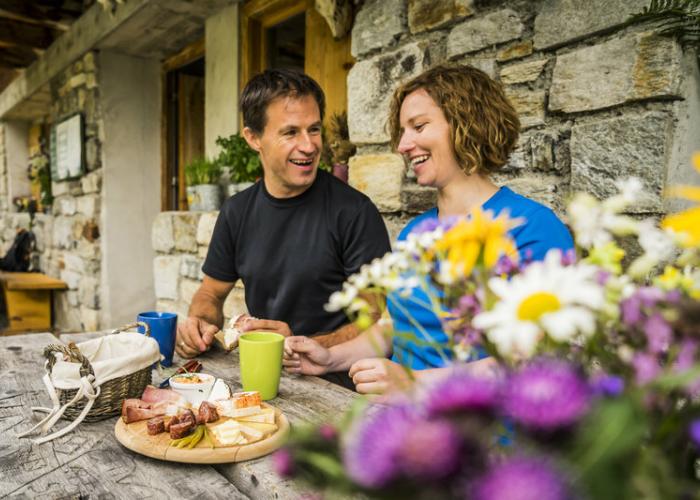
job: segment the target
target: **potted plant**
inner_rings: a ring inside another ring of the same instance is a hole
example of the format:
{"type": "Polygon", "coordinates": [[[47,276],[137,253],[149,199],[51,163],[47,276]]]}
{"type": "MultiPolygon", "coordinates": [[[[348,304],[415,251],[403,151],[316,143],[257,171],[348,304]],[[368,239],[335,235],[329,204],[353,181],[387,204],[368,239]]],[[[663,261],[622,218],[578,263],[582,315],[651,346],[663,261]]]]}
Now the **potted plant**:
{"type": "Polygon", "coordinates": [[[222,172],[222,165],[217,161],[212,161],[202,157],[192,160],[185,168],[185,178],[187,186],[187,198],[190,211],[208,211],[219,210],[221,203],[221,196],[218,182],[222,172]]]}
{"type": "Polygon", "coordinates": [[[216,144],[222,149],[217,160],[219,164],[228,168],[230,183],[227,189],[227,194],[230,196],[250,186],[263,175],[262,165],[258,153],[250,147],[242,136],[238,132],[228,137],[217,137],[216,144]]]}

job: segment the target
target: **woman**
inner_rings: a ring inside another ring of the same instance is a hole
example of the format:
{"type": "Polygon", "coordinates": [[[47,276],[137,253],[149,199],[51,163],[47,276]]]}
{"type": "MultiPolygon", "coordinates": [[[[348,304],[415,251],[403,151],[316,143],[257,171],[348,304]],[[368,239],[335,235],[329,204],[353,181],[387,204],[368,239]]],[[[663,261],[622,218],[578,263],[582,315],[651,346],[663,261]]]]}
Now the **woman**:
{"type": "MultiPolygon", "coordinates": [[[[428,219],[464,216],[478,206],[497,215],[506,208],[513,218],[523,217],[526,223],[510,231],[521,257],[540,261],[551,248],[558,248],[564,251],[573,248],[573,241],[567,229],[549,208],[515,193],[506,187],[497,187],[488,176],[504,166],[518,139],[519,121],[516,112],[506,97],[500,84],[491,79],[483,72],[473,67],[441,65],[430,69],[395,90],[391,105],[389,123],[392,147],[402,155],[413,170],[419,185],[436,187],[438,191],[437,206],[410,221],[398,237],[402,241],[415,228],[428,219]]],[[[418,340],[424,336],[409,320],[409,314],[432,339],[444,343],[447,339],[439,320],[431,310],[420,306],[415,302],[427,302],[425,292],[414,288],[412,299],[393,295],[387,303],[394,328],[380,322],[353,340],[325,349],[307,337],[286,338],[284,366],[288,372],[317,375],[328,372],[348,370],[359,393],[382,393],[409,385],[413,378],[422,379],[445,370],[444,354],[397,335],[389,343],[383,331],[411,332],[418,340]],[[376,356],[381,353],[392,356],[391,360],[376,356]]],[[[471,364],[473,368],[490,366],[490,359],[471,364]]]]}

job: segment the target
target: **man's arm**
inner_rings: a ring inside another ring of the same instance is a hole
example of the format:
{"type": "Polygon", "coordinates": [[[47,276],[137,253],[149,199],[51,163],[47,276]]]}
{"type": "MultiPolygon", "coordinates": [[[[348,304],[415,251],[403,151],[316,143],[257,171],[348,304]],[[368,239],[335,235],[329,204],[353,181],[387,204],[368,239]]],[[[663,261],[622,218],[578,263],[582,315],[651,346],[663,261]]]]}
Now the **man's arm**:
{"type": "Polygon", "coordinates": [[[223,305],[226,298],[233,287],[234,283],[220,281],[205,275],[203,282],[193,297],[186,320],[178,325],[177,335],[176,350],[180,356],[189,358],[207,350],[213,341],[215,333],[223,327],[223,305]]]}

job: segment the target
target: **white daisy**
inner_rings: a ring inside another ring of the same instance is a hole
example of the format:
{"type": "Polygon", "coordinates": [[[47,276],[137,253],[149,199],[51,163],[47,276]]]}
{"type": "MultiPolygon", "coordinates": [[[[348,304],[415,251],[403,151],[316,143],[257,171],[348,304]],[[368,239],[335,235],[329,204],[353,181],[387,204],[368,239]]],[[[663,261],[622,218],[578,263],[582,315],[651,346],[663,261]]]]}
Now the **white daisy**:
{"type": "Polygon", "coordinates": [[[605,302],[604,288],[595,281],[597,268],[584,264],[562,267],[560,250],[551,250],[543,262],[532,263],[520,274],[511,279],[493,278],[489,281],[489,287],[499,300],[494,307],[477,315],[472,322],[475,327],[485,331],[487,337],[496,347],[501,355],[508,357],[528,357],[533,355],[539,342],[545,334],[557,342],[569,342],[590,337],[596,330],[596,317],[594,312],[601,309],[605,302]]]}

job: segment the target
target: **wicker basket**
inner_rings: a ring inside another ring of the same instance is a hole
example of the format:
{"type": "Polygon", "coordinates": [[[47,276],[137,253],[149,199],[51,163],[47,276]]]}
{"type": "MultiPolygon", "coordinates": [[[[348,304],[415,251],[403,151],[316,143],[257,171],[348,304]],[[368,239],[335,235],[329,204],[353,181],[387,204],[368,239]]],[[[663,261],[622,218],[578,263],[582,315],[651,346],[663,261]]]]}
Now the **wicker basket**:
{"type": "MultiPolygon", "coordinates": [[[[85,421],[92,422],[101,420],[121,414],[122,400],[129,398],[139,398],[143,394],[145,387],[151,383],[152,377],[152,367],[148,366],[131,374],[104,382],[100,387],[100,394],[95,400],[92,407],[85,417],[85,421]]],[[[56,360],[55,353],[61,353],[72,362],[81,363],[80,375],[85,376],[90,374],[94,375],[94,371],[90,362],[80,351],[74,343],[70,343],[68,346],[52,344],[45,348],[44,355],[47,359],[47,369],[50,375],[56,360]]],[[[80,401],[66,408],[62,418],[71,420],[77,418],[86,405],[86,399],[81,399],[80,401]]],[[[74,399],[78,389],[63,390],[57,389],[60,404],[63,405],[74,399]]],[[[126,325],[111,332],[111,334],[119,333],[139,326],[143,327],[146,336],[150,336],[150,328],[144,321],[126,325]]]]}

